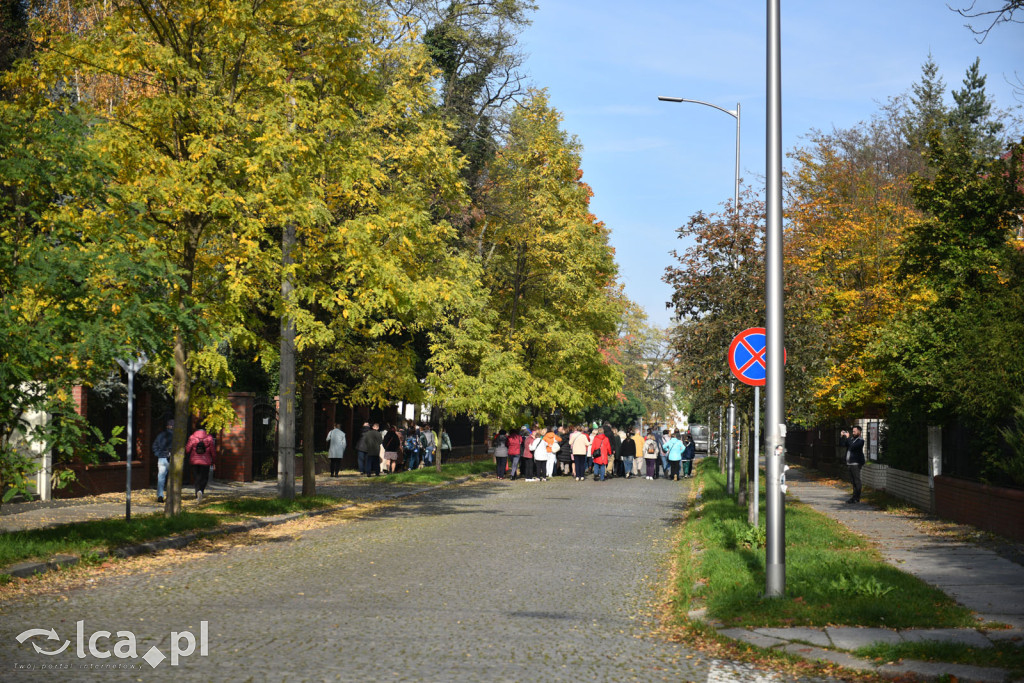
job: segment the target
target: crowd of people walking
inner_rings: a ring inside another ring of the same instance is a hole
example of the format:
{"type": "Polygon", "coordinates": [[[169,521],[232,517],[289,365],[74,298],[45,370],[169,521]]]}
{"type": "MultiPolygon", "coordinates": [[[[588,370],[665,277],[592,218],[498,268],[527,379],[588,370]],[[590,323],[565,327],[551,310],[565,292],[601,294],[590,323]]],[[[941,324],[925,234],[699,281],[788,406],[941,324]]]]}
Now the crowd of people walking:
{"type": "Polygon", "coordinates": [[[502,429],[493,437],[492,445],[496,468],[495,473],[499,479],[533,481],[545,481],[556,474],[571,476],[578,482],[592,474],[595,481],[605,481],[611,477],[656,479],[669,478],[676,480],[692,476],[692,465],[696,451],[690,435],[652,429],[643,434],[641,428],[634,428],[631,434],[615,429],[606,421],[601,428],[590,428],[584,425],[542,428],[538,425],[528,426],[510,432],[502,429]]]}
{"type": "MultiPolygon", "coordinates": [[[[628,433],[605,422],[602,427],[573,426],[543,427],[523,425],[519,430],[501,430],[491,439],[496,478],[504,480],[545,481],[554,476],[571,476],[577,481],[583,481],[592,474],[594,481],[605,481],[612,477],[678,480],[691,477],[696,446],[689,434],[651,429],[642,434],[639,427],[628,433]]],[[[417,425],[409,423],[402,428],[389,424],[365,422],[355,446],[360,476],[370,477],[434,465],[439,457],[442,464],[450,460],[452,449],[451,436],[442,428],[437,434],[429,424],[417,425]]],[[[192,467],[196,498],[201,501],[213,467],[216,445],[212,436],[199,427],[189,438],[186,447],[188,462],[192,467]]],[[[327,435],[330,477],[338,477],[347,447],[347,436],[338,423],[327,435]]],[[[162,502],[169,455],[173,421],[168,421],[167,427],[154,442],[153,449],[160,461],[158,480],[158,501],[162,502]]]]}
{"type": "MultiPolygon", "coordinates": [[[[391,424],[384,425],[368,422],[363,425],[361,434],[356,444],[357,464],[361,476],[367,477],[393,473],[405,469],[409,470],[424,466],[433,466],[436,462],[436,458],[440,457],[442,465],[450,459],[452,446],[449,434],[442,428],[439,433],[435,433],[429,424],[419,425],[408,424],[404,429],[391,424]]],[[[332,469],[332,476],[338,475],[332,469]]]]}

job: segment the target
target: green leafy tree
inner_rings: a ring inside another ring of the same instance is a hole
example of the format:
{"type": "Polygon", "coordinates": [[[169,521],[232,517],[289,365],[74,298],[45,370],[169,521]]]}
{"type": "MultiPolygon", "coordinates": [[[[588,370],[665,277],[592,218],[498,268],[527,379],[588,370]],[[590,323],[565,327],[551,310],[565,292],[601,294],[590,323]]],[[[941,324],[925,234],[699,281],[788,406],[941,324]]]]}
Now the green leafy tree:
{"type": "Polygon", "coordinates": [[[608,400],[621,389],[621,374],[608,357],[622,309],[615,279],[616,270],[605,227],[589,212],[590,189],[581,180],[579,143],[561,130],[561,120],[543,92],[536,92],[511,116],[507,140],[488,170],[487,202],[493,209],[478,225],[475,240],[483,290],[468,309],[453,309],[432,337],[430,385],[440,406],[507,424],[529,407],[544,415],[558,408],[569,414],[608,400]]]}

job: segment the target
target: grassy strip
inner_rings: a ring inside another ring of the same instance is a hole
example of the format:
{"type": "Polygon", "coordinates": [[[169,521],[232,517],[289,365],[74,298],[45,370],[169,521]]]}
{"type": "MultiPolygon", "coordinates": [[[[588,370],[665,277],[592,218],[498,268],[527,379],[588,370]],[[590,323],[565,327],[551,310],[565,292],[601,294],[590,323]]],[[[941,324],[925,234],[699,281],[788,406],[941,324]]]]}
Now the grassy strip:
{"type": "Polygon", "coordinates": [[[300,496],[289,500],[277,498],[243,498],[231,499],[211,504],[204,509],[215,510],[238,515],[262,517],[302,511],[326,508],[348,503],[349,501],[326,495],[314,495],[312,496],[300,496]]]}
{"type": "Polygon", "coordinates": [[[403,483],[436,484],[447,482],[465,476],[477,474],[494,470],[493,460],[479,460],[470,462],[461,462],[442,465],[442,473],[437,473],[435,467],[430,466],[420,469],[382,476],[377,480],[381,483],[403,483]]]}
{"type": "Polygon", "coordinates": [[[695,483],[704,487],[702,498],[687,520],[679,553],[679,575],[675,614],[683,620],[688,611],[700,606],[707,608],[707,617],[730,627],[849,626],[904,628],[915,627],[965,627],[975,625],[971,613],[937,589],[885,563],[866,542],[831,519],[795,502],[786,505],[786,594],[784,598],[764,599],[765,574],[764,531],[749,527],[746,508],[738,506],[725,492],[725,479],[712,459],[699,462],[695,483]]]}
{"type": "MultiPolygon", "coordinates": [[[[164,517],[161,513],[134,516],[129,524],[123,518],[88,521],[35,530],[0,533],[0,568],[21,561],[36,559],[44,560],[57,554],[85,555],[195,530],[208,529],[243,518],[267,516],[344,505],[350,501],[329,496],[319,495],[285,500],[275,498],[251,497],[224,500],[203,505],[196,511],[186,511],[173,518],[164,517]]],[[[445,464],[440,475],[433,467],[381,477],[377,482],[437,484],[494,469],[489,460],[445,464]]]]}
{"type": "Polygon", "coordinates": [[[86,555],[96,552],[139,543],[191,531],[209,529],[246,518],[266,516],[343,505],[350,501],[328,496],[319,495],[285,500],[270,498],[239,498],[204,505],[197,511],[189,510],[169,519],[161,513],[134,516],[129,524],[122,518],[87,521],[40,529],[5,533],[0,534],[0,567],[30,559],[47,559],[56,554],[86,555]]]}
{"type": "Polygon", "coordinates": [[[889,662],[905,659],[1003,668],[1016,672],[1011,678],[1016,681],[1024,670],[1024,649],[1016,643],[999,643],[990,648],[975,648],[961,643],[941,642],[916,642],[912,643],[889,644],[877,643],[855,650],[853,654],[878,661],[889,662]]]}
{"type": "Polygon", "coordinates": [[[224,521],[224,515],[214,513],[189,511],[172,518],[166,518],[162,514],[136,515],[129,524],[122,518],[87,521],[47,528],[13,532],[0,534],[0,567],[28,559],[46,559],[55,554],[67,554],[80,555],[101,550],[109,550],[122,546],[198,529],[206,529],[216,527],[224,521]]]}

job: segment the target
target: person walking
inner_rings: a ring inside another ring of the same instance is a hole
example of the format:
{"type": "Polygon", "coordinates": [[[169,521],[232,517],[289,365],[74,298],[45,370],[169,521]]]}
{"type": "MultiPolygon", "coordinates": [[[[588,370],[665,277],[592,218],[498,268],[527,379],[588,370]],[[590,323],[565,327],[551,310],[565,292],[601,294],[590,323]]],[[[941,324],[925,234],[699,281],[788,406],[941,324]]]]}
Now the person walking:
{"type": "Polygon", "coordinates": [[[637,477],[641,476],[644,469],[644,459],[643,455],[644,451],[645,441],[640,427],[633,428],[632,438],[635,444],[635,455],[632,476],[637,477]]]}
{"type": "Polygon", "coordinates": [[[518,477],[519,464],[522,456],[524,437],[520,432],[509,433],[507,438],[508,450],[508,457],[511,461],[508,471],[511,480],[515,481],[518,477]]]}
{"type": "Polygon", "coordinates": [[[557,434],[560,440],[560,446],[557,454],[558,472],[561,475],[569,475],[573,467],[572,463],[573,459],[572,450],[569,440],[569,435],[564,426],[559,426],[557,434]]]}
{"type": "Polygon", "coordinates": [[[330,473],[331,478],[339,475],[344,454],[347,447],[347,439],[344,431],[342,431],[340,423],[335,423],[334,427],[328,434],[326,439],[329,447],[330,473]]]}
{"type": "Polygon", "coordinates": [[[193,481],[196,501],[202,502],[211,472],[214,465],[215,447],[215,442],[213,437],[207,433],[203,427],[199,427],[189,438],[186,444],[186,454],[193,469],[193,481]]]}
{"type": "Polygon", "coordinates": [[[506,431],[502,428],[493,439],[492,444],[494,449],[495,467],[496,476],[500,480],[505,479],[508,457],[508,439],[506,431]]]}
{"type": "Polygon", "coordinates": [[[684,450],[682,454],[682,469],[684,478],[691,478],[693,462],[695,458],[695,444],[690,434],[684,435],[684,450]]]}
{"type": "MultiPolygon", "coordinates": [[[[664,429],[660,434],[655,433],[655,438],[658,444],[660,458],[659,462],[662,476],[669,478],[670,476],[670,468],[669,461],[665,447],[666,442],[670,439],[670,433],[668,429],[664,429]]],[[[656,473],[655,478],[658,478],[656,473]]]]}
{"type": "Polygon", "coordinates": [[[357,467],[361,476],[369,476],[368,451],[369,446],[367,441],[370,428],[369,422],[364,422],[361,429],[361,432],[356,444],[357,460],[357,467]]]}
{"type": "Polygon", "coordinates": [[[381,439],[381,444],[378,449],[382,448],[384,455],[384,466],[388,474],[395,473],[397,469],[401,440],[397,431],[393,425],[389,424],[384,434],[381,439]]]}
{"type": "Polygon", "coordinates": [[[643,457],[646,469],[646,480],[654,480],[657,473],[659,453],[657,443],[652,433],[649,431],[644,443],[643,452],[643,457]]]}
{"type": "Polygon", "coordinates": [[[168,419],[165,426],[165,429],[158,434],[152,445],[152,451],[154,456],[157,460],[158,469],[157,488],[157,503],[163,503],[165,499],[164,495],[169,466],[169,462],[173,440],[173,433],[174,419],[168,419]]]}
{"type": "Polygon", "coordinates": [[[435,456],[437,442],[435,434],[429,424],[425,424],[420,434],[420,443],[423,456],[423,461],[425,466],[433,465],[435,456]]]}
{"type": "Polygon", "coordinates": [[[574,473],[576,481],[583,481],[587,468],[587,453],[589,445],[589,438],[582,427],[578,426],[572,432],[569,438],[569,442],[574,461],[574,473]]]}
{"type": "Polygon", "coordinates": [[[636,442],[631,438],[624,438],[622,442],[619,452],[622,463],[622,470],[624,478],[628,479],[632,477],[633,464],[634,460],[638,455],[636,447],[636,442]]]}
{"type": "Polygon", "coordinates": [[[863,450],[865,442],[861,435],[861,430],[859,426],[853,426],[852,433],[845,430],[841,431],[841,444],[847,448],[846,461],[850,474],[853,491],[851,498],[845,501],[849,504],[854,504],[860,501],[862,490],[861,470],[865,463],[863,450]]]}
{"type": "Polygon", "coordinates": [[[451,459],[452,444],[449,433],[443,428],[441,428],[439,436],[440,445],[441,463],[444,464],[448,463],[451,459]]]}
{"type": "Polygon", "coordinates": [[[612,446],[607,434],[610,430],[610,426],[595,435],[591,443],[591,451],[593,459],[594,481],[606,481],[606,472],[610,457],[612,453],[612,446]]]}
{"type": "Polygon", "coordinates": [[[370,449],[368,452],[368,462],[369,476],[379,476],[381,472],[383,456],[383,452],[381,448],[384,431],[382,431],[380,422],[374,422],[371,427],[368,443],[370,449]]]}
{"type": "Polygon", "coordinates": [[[536,474],[536,463],[534,457],[534,451],[539,440],[527,426],[523,426],[524,436],[522,455],[523,463],[523,471],[524,481],[530,482],[537,481],[536,474]]]}
{"type": "Polygon", "coordinates": [[[560,445],[561,439],[552,428],[548,428],[543,437],[541,446],[535,453],[535,458],[540,454],[543,465],[541,472],[543,481],[546,481],[552,477],[554,473],[554,468],[557,461],[557,456],[560,450],[560,445]]]}
{"type": "Polygon", "coordinates": [[[662,446],[669,464],[671,473],[672,480],[677,481],[679,480],[680,465],[685,447],[682,442],[678,437],[678,432],[671,436],[662,446]]]}
{"type": "Polygon", "coordinates": [[[408,427],[403,444],[406,462],[409,470],[414,470],[419,467],[421,459],[421,442],[417,435],[414,427],[408,427]]]}

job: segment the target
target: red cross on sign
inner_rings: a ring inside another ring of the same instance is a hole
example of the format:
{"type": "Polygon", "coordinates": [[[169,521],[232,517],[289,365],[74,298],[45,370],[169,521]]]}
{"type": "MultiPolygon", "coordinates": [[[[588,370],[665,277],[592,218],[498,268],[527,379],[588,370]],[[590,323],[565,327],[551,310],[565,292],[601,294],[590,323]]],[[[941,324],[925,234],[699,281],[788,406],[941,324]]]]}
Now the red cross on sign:
{"type": "Polygon", "coordinates": [[[735,377],[745,384],[752,386],[764,386],[766,381],[766,329],[759,327],[745,330],[737,335],[732,341],[728,353],[728,362],[731,370],[735,377]]]}

